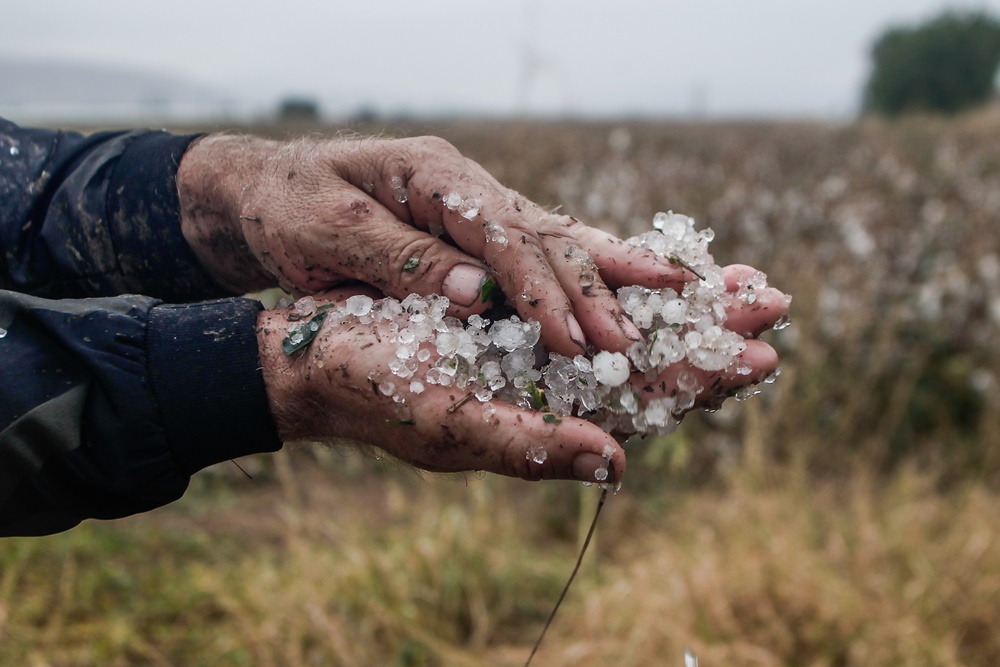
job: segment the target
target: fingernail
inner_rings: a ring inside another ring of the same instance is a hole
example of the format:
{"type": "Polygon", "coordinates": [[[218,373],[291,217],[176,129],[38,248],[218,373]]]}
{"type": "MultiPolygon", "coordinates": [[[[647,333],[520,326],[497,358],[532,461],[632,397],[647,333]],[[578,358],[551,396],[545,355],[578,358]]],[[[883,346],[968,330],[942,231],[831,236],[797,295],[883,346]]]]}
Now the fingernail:
{"type": "Polygon", "coordinates": [[[640,341],[644,339],[641,333],[631,320],[623,316],[619,323],[621,330],[626,337],[633,341],[640,341]]]}
{"type": "Polygon", "coordinates": [[[574,460],[572,465],[574,477],[581,481],[599,483],[614,483],[614,477],[613,466],[609,460],[599,455],[591,453],[584,453],[577,456],[574,460]]]}
{"type": "Polygon", "coordinates": [[[569,330],[571,339],[584,350],[586,350],[585,336],[581,327],[577,319],[571,314],[567,316],[566,322],[569,330]]]}
{"type": "Polygon", "coordinates": [[[446,276],[442,284],[442,292],[451,302],[464,307],[468,307],[474,304],[479,297],[480,291],[486,276],[486,272],[483,268],[467,264],[458,264],[452,268],[446,276]]]}

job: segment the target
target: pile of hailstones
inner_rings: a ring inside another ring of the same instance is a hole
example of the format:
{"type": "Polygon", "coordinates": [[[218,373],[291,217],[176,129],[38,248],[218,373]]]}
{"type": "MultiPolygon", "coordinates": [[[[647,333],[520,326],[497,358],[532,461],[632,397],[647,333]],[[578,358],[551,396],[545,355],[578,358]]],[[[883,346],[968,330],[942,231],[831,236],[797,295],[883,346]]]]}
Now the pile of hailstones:
{"type": "MultiPolygon", "coordinates": [[[[681,415],[694,406],[696,395],[703,389],[692,372],[679,373],[676,393],[642,402],[628,380],[633,371],[645,373],[650,382],[669,366],[685,360],[696,369],[721,372],[727,376],[748,375],[752,370],[737,358],[746,346],[741,336],[724,328],[727,307],[734,295],[727,294],[722,271],[707,251],[714,234],[710,229],[696,231],[691,217],[672,213],[658,213],[653,220],[654,230],[630,239],[626,242],[651,250],[696,272],[699,278],[686,283],[680,293],[672,289],[653,290],[637,286],[620,288],[616,298],[645,338],[623,354],[603,351],[571,358],[546,351],[540,343],[540,323],[511,316],[491,321],[475,314],[465,322],[445,314],[450,302],[444,297],[410,295],[401,302],[390,297],[376,301],[364,295],[350,297],[344,305],[326,313],[333,324],[381,323],[390,333],[397,350],[387,373],[375,371],[369,376],[382,393],[399,403],[403,420],[407,417],[406,395],[420,394],[430,385],[452,387],[481,402],[484,422],[495,413],[491,398],[551,414],[550,421],[569,415],[584,417],[609,432],[642,434],[667,433],[675,428],[681,415]]],[[[301,319],[289,328],[289,341],[299,343],[317,305],[307,296],[294,305],[301,319]]],[[[766,287],[766,276],[759,272],[742,281],[734,297],[750,304],[756,299],[755,291],[766,287]]],[[[757,390],[750,389],[736,398],[744,398],[757,390]]]]}

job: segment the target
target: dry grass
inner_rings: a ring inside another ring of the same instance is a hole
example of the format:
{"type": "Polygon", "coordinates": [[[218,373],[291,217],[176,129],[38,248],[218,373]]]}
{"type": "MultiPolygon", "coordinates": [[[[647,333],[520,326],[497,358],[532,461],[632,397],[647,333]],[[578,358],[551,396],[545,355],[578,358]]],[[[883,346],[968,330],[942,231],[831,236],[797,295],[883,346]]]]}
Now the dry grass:
{"type": "MultiPolygon", "coordinates": [[[[550,525],[561,504],[550,489],[499,479],[413,479],[367,474],[354,478],[307,469],[315,461],[303,459],[292,479],[303,488],[317,488],[298,501],[283,497],[279,483],[248,482],[232,496],[199,490],[173,509],[109,525],[91,525],[48,539],[6,541],[0,553],[0,664],[26,665],[521,665],[574,558],[575,542],[552,537],[550,525]]],[[[941,494],[926,477],[906,467],[886,479],[861,471],[851,481],[819,483],[786,471],[755,480],[741,474],[719,489],[662,492],[640,499],[625,493],[611,501],[593,555],[537,657],[540,665],[614,664],[620,665],[680,664],[684,646],[692,646],[706,665],[994,665],[999,663],[1000,541],[996,528],[1000,497],[977,484],[941,494]]],[[[555,495],[576,496],[578,487],[557,485],[555,495]]]]}
{"type": "MultiPolygon", "coordinates": [[[[953,122],[927,119],[837,127],[806,125],[507,125],[475,123],[399,128],[399,134],[424,130],[444,135],[506,182],[545,205],[560,203],[592,224],[633,234],[659,209],[682,210],[717,230],[716,257],[762,266],[775,284],[795,294],[795,326],[772,339],[783,356],[784,374],[768,394],[710,416],[688,419],[676,437],[634,448],[625,490],[607,508],[595,551],[542,648],[537,665],[681,664],[684,645],[694,647],[704,665],[1000,665],[1000,474],[997,331],[1000,320],[1000,122],[993,111],[953,122]]],[[[421,477],[357,458],[301,452],[259,461],[255,482],[205,474],[181,503],[149,515],[44,538],[0,542],[0,665],[521,665],[573,562],[582,494],[574,484],[535,485],[500,479],[421,477]]]]}

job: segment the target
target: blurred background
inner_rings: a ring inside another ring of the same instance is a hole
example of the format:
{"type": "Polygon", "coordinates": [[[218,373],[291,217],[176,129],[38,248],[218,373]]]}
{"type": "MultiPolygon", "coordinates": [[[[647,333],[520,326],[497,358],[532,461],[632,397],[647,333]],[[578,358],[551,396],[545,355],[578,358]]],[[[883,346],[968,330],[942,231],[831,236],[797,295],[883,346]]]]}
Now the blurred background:
{"type": "MultiPolygon", "coordinates": [[[[794,297],[792,327],[765,336],[781,353],[783,374],[765,393],[712,414],[690,414],[676,434],[629,447],[629,479],[608,505],[585,565],[535,660],[538,665],[681,665],[686,645],[707,665],[1000,665],[1000,353],[1000,107],[997,96],[1000,1],[960,3],[908,0],[724,3],[518,1],[499,6],[443,0],[368,3],[175,1],[168,6],[118,0],[72,3],[38,0],[6,9],[0,56],[0,115],[19,123],[79,128],[156,125],[181,131],[227,129],[283,137],[344,132],[441,135],[524,195],[625,237],[647,230],[657,210],[681,211],[716,231],[716,261],[753,264],[794,297]]],[[[522,665],[572,566],[596,500],[595,490],[568,483],[531,484],[497,477],[424,475],[344,447],[299,446],[265,457],[219,465],[196,476],[186,497],[169,507],[119,522],[91,522],[57,537],[0,540],[0,665],[522,665]]]]}
{"type": "Polygon", "coordinates": [[[926,20],[946,8],[1000,11],[1000,1],[946,3],[939,0],[849,0],[802,3],[791,0],[738,3],[715,0],[700,2],[517,0],[503,4],[447,0],[359,2],[292,0],[281,7],[259,0],[177,0],[168,6],[122,0],[96,0],[85,5],[40,0],[16,4],[6,10],[0,56],[0,104],[7,115],[27,120],[124,122],[194,120],[248,121],[271,117],[282,104],[294,100],[312,105],[324,121],[364,117],[475,116],[709,118],[853,118],[860,109],[860,91],[868,75],[870,46],[887,27],[926,20]]]}

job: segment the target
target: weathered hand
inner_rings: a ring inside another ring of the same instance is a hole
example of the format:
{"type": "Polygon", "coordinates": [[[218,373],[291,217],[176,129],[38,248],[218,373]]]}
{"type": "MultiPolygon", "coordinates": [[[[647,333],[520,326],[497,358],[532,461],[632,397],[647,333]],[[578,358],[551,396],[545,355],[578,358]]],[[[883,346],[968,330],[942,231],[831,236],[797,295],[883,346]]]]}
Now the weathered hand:
{"type": "Polygon", "coordinates": [[[485,276],[492,276],[523,318],[541,321],[543,341],[549,349],[571,356],[582,352],[587,341],[605,350],[624,351],[640,335],[623,313],[610,288],[635,284],[651,287],[677,286],[691,274],[646,250],[637,248],[568,216],[550,213],[501,185],[478,164],[466,158],[447,142],[431,137],[394,140],[354,139],[324,140],[305,139],[286,144],[252,137],[212,135],[195,142],[184,156],[177,175],[184,234],[204,266],[221,285],[241,293],[279,284],[294,293],[317,293],[351,280],[363,281],[400,300],[409,293],[442,294],[452,299],[451,315],[466,317],[486,308],[479,295],[485,276]]]}
{"type": "MultiPolygon", "coordinates": [[[[291,308],[261,312],[257,334],[271,409],[284,440],[348,439],[375,445],[406,462],[433,471],[483,470],[532,480],[561,478],[597,482],[596,470],[610,468],[610,480],[621,480],[626,468],[624,453],[613,437],[586,420],[565,417],[558,423],[545,420],[544,415],[495,400],[490,402],[490,415],[478,400],[466,400],[466,390],[427,384],[417,394],[391,374],[389,364],[398,349],[387,328],[376,324],[324,325],[310,347],[289,357],[280,346],[289,328],[291,308]],[[397,380],[396,394],[406,402],[406,412],[401,414],[399,404],[379,390],[379,381],[397,380]],[[536,463],[538,446],[545,450],[544,462],[536,463]]],[[[710,404],[738,385],[759,381],[777,367],[776,353],[763,342],[751,340],[741,357],[752,373],[713,384],[710,376],[681,363],[672,366],[651,384],[639,373],[632,378],[637,389],[654,385],[653,392],[672,392],[682,371],[694,372],[703,386],[694,406],[710,404]]],[[[732,318],[750,333],[767,328],[788,309],[778,291],[760,294],[765,307],[733,306],[732,318]]],[[[317,300],[343,300],[359,290],[340,289],[321,296],[317,300]]],[[[746,267],[733,267],[726,273],[734,282],[746,267]]],[[[436,360],[433,355],[423,363],[424,370],[436,360]]]]}

